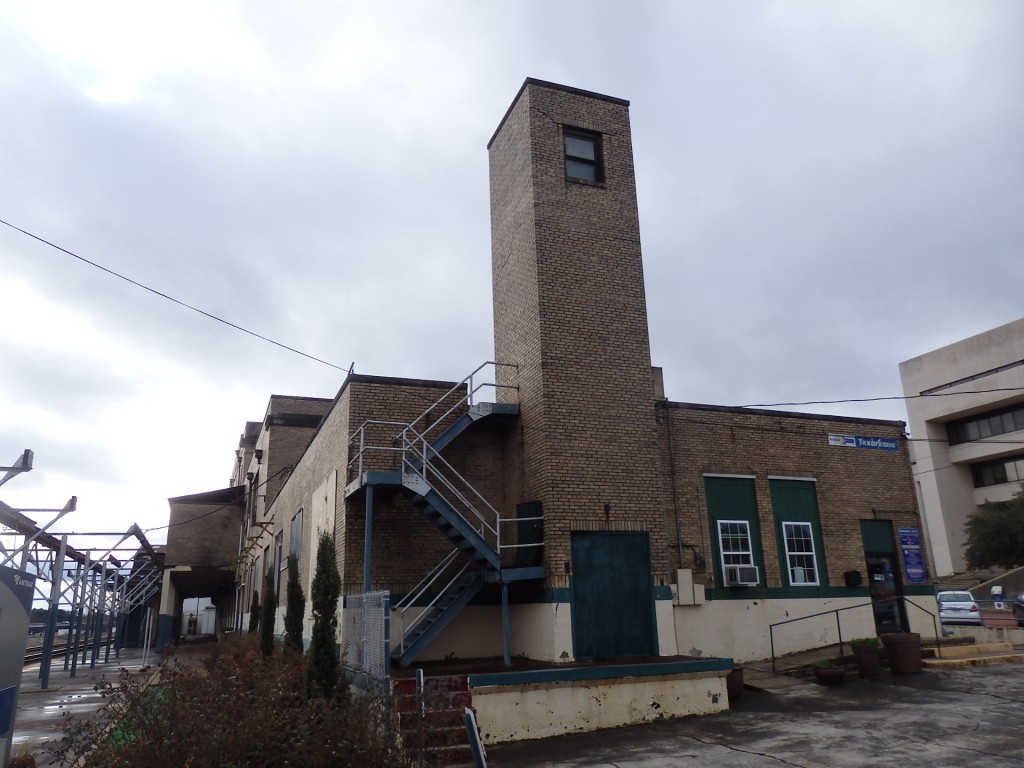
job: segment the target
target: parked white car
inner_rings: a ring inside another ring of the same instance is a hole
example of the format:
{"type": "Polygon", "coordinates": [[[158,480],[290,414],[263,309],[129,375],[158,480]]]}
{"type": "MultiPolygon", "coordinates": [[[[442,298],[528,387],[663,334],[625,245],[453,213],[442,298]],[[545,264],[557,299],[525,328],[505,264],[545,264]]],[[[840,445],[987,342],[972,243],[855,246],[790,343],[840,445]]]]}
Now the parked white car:
{"type": "Polygon", "coordinates": [[[937,593],[940,621],[945,624],[959,623],[964,624],[982,624],[982,615],[978,604],[969,591],[942,591],[937,593]]]}

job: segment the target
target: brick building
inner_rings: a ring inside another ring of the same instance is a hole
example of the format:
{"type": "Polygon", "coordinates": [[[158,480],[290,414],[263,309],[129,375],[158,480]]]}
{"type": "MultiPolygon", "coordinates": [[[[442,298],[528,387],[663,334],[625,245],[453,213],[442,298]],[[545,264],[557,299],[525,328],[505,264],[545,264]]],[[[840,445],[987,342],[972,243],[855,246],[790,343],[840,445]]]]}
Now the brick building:
{"type": "MultiPolygon", "coordinates": [[[[430,381],[349,374],[334,401],[273,396],[263,421],[247,424],[229,486],[242,494],[231,536],[237,555],[235,595],[221,607],[222,621],[244,627],[246,609],[268,566],[280,574],[288,553],[296,553],[307,595],[319,531],[334,533],[345,595],[387,589],[392,595],[392,633],[395,661],[522,655],[550,661],[674,655],[752,659],[770,654],[769,624],[840,608],[845,638],[904,628],[934,634],[928,614],[905,610],[898,596],[917,595],[926,604],[932,592],[923,563],[920,527],[903,423],[669,402],[651,360],[627,101],[528,78],[500,123],[489,145],[494,313],[494,361],[460,381],[430,381]]],[[[796,650],[834,642],[835,617],[786,625],[775,634],[776,650],[796,650]]],[[[174,607],[168,606],[160,626],[171,633],[174,607]]]]}

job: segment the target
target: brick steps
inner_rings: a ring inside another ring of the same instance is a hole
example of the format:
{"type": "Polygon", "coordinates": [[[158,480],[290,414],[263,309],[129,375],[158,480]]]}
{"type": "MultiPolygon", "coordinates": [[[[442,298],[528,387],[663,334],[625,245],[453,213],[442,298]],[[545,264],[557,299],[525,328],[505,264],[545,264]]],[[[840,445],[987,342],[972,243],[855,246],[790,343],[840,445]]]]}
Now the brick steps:
{"type": "Polygon", "coordinates": [[[393,685],[393,704],[404,746],[412,753],[422,755],[423,763],[430,766],[447,766],[473,763],[464,720],[465,709],[472,705],[472,695],[468,687],[468,676],[452,676],[447,677],[426,678],[424,682],[423,709],[421,713],[415,680],[407,679],[395,681],[393,685]]]}

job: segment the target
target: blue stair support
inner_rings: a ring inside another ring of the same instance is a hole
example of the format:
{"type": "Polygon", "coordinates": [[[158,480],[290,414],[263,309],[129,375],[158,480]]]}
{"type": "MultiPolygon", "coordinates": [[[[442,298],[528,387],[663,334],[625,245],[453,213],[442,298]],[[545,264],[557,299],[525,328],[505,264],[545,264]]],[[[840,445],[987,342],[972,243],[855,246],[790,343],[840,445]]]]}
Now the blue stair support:
{"type": "Polygon", "coordinates": [[[440,633],[461,611],[481,589],[484,583],[483,571],[473,569],[467,572],[450,588],[441,595],[438,599],[418,621],[402,642],[392,653],[392,659],[403,666],[408,666],[440,633]]]}
{"type": "MultiPolygon", "coordinates": [[[[501,555],[472,524],[435,489],[421,471],[424,467],[422,459],[406,459],[406,471],[371,471],[356,479],[347,489],[348,495],[364,485],[400,485],[416,509],[449,540],[469,563],[468,570],[439,594],[424,615],[419,617],[400,645],[392,653],[392,659],[405,667],[421,653],[479,592],[485,583],[543,578],[544,567],[517,562],[511,569],[502,569],[501,555]]],[[[431,441],[425,453],[428,459],[439,453],[478,420],[497,415],[518,416],[519,405],[499,403],[475,403],[431,441]]]]}

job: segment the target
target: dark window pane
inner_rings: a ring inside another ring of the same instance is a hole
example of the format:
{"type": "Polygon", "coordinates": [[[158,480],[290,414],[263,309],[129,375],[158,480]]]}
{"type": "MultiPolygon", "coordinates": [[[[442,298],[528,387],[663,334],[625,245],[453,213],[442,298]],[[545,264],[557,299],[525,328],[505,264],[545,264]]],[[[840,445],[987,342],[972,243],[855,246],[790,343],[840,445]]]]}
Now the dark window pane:
{"type": "Polygon", "coordinates": [[[593,163],[589,163],[566,158],[566,175],[571,178],[579,179],[593,182],[597,182],[596,167],[593,163]]]}
{"type": "Polygon", "coordinates": [[[1001,415],[1001,431],[1003,434],[1015,431],[1014,416],[1012,412],[1001,415]]]}
{"type": "Polygon", "coordinates": [[[592,161],[596,161],[596,143],[594,139],[565,135],[565,143],[566,155],[569,157],[580,158],[592,161]]]}

